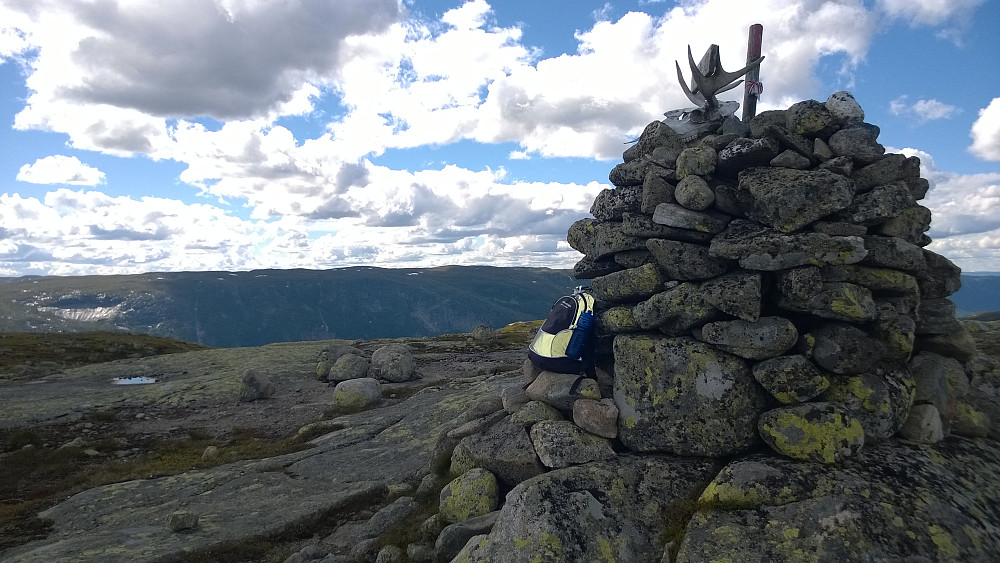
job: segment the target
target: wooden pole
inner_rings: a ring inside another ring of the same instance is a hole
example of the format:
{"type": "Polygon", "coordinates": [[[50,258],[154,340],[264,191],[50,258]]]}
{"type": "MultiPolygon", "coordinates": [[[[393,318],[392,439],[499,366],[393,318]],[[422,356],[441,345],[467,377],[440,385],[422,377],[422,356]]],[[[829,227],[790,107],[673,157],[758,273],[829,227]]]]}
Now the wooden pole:
{"type": "MultiPolygon", "coordinates": [[[[758,65],[747,71],[744,92],[742,120],[744,124],[748,123],[756,114],[756,109],[759,80],[759,65],[758,65]]],[[[761,56],[762,41],[762,34],[763,28],[761,24],[753,24],[749,29],[748,37],[747,60],[747,64],[749,64],[761,56]]]]}

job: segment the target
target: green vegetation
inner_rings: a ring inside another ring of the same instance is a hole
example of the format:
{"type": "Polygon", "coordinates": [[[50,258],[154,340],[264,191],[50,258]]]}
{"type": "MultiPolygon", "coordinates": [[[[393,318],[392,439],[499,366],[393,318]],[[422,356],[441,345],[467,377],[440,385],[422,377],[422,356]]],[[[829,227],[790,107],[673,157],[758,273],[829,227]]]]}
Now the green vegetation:
{"type": "Polygon", "coordinates": [[[47,427],[40,429],[0,430],[0,441],[4,446],[2,462],[4,469],[0,476],[0,550],[44,536],[49,524],[34,517],[35,513],[71,494],[102,485],[138,479],[166,476],[247,459],[263,459],[312,447],[298,439],[290,437],[273,440],[247,429],[234,428],[229,438],[223,441],[211,439],[197,429],[189,429],[187,438],[147,444],[142,449],[147,452],[132,458],[115,459],[115,454],[119,447],[119,438],[108,436],[78,445],[56,445],[71,433],[66,427],[47,427]],[[219,454],[209,459],[201,459],[207,446],[216,446],[219,454]]]}
{"type": "Polygon", "coordinates": [[[110,332],[64,333],[50,333],[30,332],[26,333],[0,332],[0,379],[29,379],[41,377],[67,369],[84,365],[133,358],[208,349],[201,345],[168,338],[137,334],[127,334],[110,332]]]}

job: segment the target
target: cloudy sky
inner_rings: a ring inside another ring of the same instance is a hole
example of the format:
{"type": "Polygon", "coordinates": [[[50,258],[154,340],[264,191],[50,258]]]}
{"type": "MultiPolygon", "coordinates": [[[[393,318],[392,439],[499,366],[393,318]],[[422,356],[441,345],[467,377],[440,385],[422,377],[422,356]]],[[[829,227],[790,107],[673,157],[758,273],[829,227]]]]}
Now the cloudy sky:
{"type": "Polygon", "coordinates": [[[749,24],[764,25],[761,112],[848,89],[858,99],[889,150],[920,156],[932,189],[925,203],[933,210],[932,246],[968,271],[1000,271],[1000,7],[997,0],[619,0],[468,0],[3,0],[0,17],[0,276],[135,273],[148,271],[325,268],[359,265],[406,267],[464,264],[570,267],[580,256],[565,244],[567,227],[587,213],[629,140],[665,111],[690,106],[676,81],[674,61],[718,43],[726,69],[742,67],[749,24]]]}

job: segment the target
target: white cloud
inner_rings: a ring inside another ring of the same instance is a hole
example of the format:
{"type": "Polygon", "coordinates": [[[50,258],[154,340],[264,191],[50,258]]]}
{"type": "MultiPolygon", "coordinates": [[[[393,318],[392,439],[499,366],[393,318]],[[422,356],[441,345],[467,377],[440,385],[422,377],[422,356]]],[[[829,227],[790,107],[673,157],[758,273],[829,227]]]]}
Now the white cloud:
{"type": "Polygon", "coordinates": [[[938,169],[931,155],[913,148],[897,149],[887,147],[887,152],[899,152],[909,156],[918,156],[921,161],[921,176],[927,179],[931,186],[926,198],[921,203],[932,211],[931,230],[927,233],[934,240],[929,248],[947,257],[964,269],[970,271],[996,271],[1000,260],[1000,173],[963,174],[938,169]]]}
{"type": "Polygon", "coordinates": [[[978,7],[983,4],[985,0],[877,0],[878,7],[886,14],[891,17],[903,20],[913,26],[940,26],[967,20],[978,7]]]}
{"type": "Polygon", "coordinates": [[[979,117],[972,126],[970,134],[973,140],[972,144],[969,148],[970,152],[979,158],[990,161],[1000,161],[1000,97],[993,99],[987,107],[979,110],[979,117]]]}
{"type": "Polygon", "coordinates": [[[94,186],[104,182],[105,174],[97,168],[84,164],[76,157],[70,157],[62,155],[52,155],[37,160],[32,164],[26,164],[21,167],[16,179],[20,181],[38,184],[65,184],[89,186],[94,186]]]}
{"type": "Polygon", "coordinates": [[[891,114],[900,117],[911,118],[915,119],[917,123],[924,123],[929,121],[950,118],[962,111],[958,107],[941,102],[935,99],[920,99],[912,104],[908,103],[908,95],[901,95],[890,102],[889,110],[891,114]]]}

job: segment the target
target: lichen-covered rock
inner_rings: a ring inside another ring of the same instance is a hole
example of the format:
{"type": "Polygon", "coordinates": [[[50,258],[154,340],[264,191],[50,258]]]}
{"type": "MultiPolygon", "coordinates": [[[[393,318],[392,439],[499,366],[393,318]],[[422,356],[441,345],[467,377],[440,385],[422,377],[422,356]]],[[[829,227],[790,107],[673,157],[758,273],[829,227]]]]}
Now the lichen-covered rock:
{"type": "Polygon", "coordinates": [[[662,276],[654,264],[647,264],[642,266],[612,273],[592,280],[591,285],[592,292],[597,299],[612,302],[621,302],[636,301],[647,298],[661,291],[663,282],[662,276]]]}
{"type": "MultiPolygon", "coordinates": [[[[898,270],[853,264],[840,266],[828,266],[821,269],[820,274],[824,282],[846,282],[865,287],[876,294],[889,295],[898,295],[917,294],[919,290],[918,283],[914,276],[898,270]]],[[[819,291],[818,287],[813,291],[819,291]]]]}
{"type": "Polygon", "coordinates": [[[831,384],[821,398],[845,406],[850,414],[859,421],[864,429],[866,443],[873,443],[890,438],[900,429],[907,419],[914,394],[914,382],[912,377],[904,367],[885,365],[874,371],[854,375],[831,378],[831,384]]]}
{"type": "Polygon", "coordinates": [[[672,129],[660,120],[655,120],[646,126],[635,144],[624,152],[623,158],[626,162],[649,156],[655,151],[672,153],[673,157],[668,159],[673,163],[684,148],[684,141],[672,129]]]}
{"type": "Polygon", "coordinates": [[[824,104],[825,109],[839,122],[842,123],[850,121],[863,121],[865,115],[863,110],[851,93],[844,91],[838,91],[831,95],[824,104]]]}
{"type": "Polygon", "coordinates": [[[721,233],[711,240],[710,255],[738,261],[741,267],[752,270],[775,271],[805,265],[852,264],[862,261],[868,253],[863,239],[856,237],[837,237],[815,232],[804,232],[789,234],[780,233],[762,225],[749,221],[736,219],[721,233]]]}
{"type": "Polygon", "coordinates": [[[916,246],[926,246],[925,240],[927,240],[925,233],[929,229],[931,220],[931,211],[926,207],[919,205],[914,205],[903,210],[898,214],[877,227],[877,233],[884,236],[897,237],[916,246]]]}
{"type": "Polygon", "coordinates": [[[755,364],[752,369],[754,377],[770,394],[783,404],[794,404],[808,401],[818,396],[829,387],[829,379],[809,360],[801,354],[780,356],[764,360],[755,364]]]}
{"type": "Polygon", "coordinates": [[[798,332],[794,324],[785,318],[773,317],[762,317],[753,322],[743,320],[719,321],[706,324],[694,334],[697,338],[722,350],[746,359],[761,360],[781,355],[795,344],[798,338],[798,332]]]}
{"type": "Polygon", "coordinates": [[[725,273],[728,267],[728,262],[724,259],[710,256],[708,246],[672,240],[652,238],[647,241],[647,246],[661,271],[670,279],[677,280],[697,280],[715,277],[725,273]]]}
{"type": "Polygon", "coordinates": [[[987,437],[990,432],[991,421],[988,415],[971,404],[963,400],[958,400],[955,404],[954,412],[950,428],[951,432],[956,435],[976,438],[987,437]]]}
{"type": "Polygon", "coordinates": [[[339,407],[345,409],[363,409],[377,404],[382,398],[382,391],[381,386],[375,378],[357,378],[343,381],[337,384],[334,390],[334,403],[339,407]]]}
{"type": "Polygon", "coordinates": [[[619,188],[602,190],[596,197],[590,210],[595,219],[607,221],[621,221],[624,212],[638,212],[641,210],[643,186],[628,186],[619,188]]]}
{"type": "Polygon", "coordinates": [[[380,379],[395,383],[408,381],[416,377],[416,363],[407,345],[393,343],[381,347],[372,354],[369,370],[369,377],[380,379]]]}
{"type": "Polygon", "coordinates": [[[574,279],[592,279],[618,271],[625,269],[613,259],[614,254],[611,257],[598,260],[595,260],[585,256],[574,265],[573,272],[574,279]]]}
{"type": "Polygon", "coordinates": [[[459,553],[469,540],[474,536],[487,534],[492,530],[500,511],[494,511],[484,515],[448,525],[441,530],[435,541],[435,559],[445,561],[449,561],[459,553]]]}
{"type": "Polygon", "coordinates": [[[624,306],[615,306],[600,312],[597,318],[599,330],[609,334],[619,334],[641,330],[634,317],[632,307],[624,306]]]}
{"type": "Polygon", "coordinates": [[[600,400],[580,399],[573,403],[573,423],[590,433],[609,439],[615,439],[618,433],[617,422],[619,412],[612,399],[605,398],[600,400]]]}
{"type": "Polygon", "coordinates": [[[637,324],[644,329],[658,328],[664,333],[677,335],[686,333],[690,330],[720,317],[720,312],[707,302],[695,283],[686,282],[678,285],[669,290],[655,294],[648,299],[637,304],[633,309],[633,316],[637,324]]]}
{"type": "Polygon", "coordinates": [[[715,170],[717,158],[717,153],[712,147],[704,145],[699,145],[686,148],[681,152],[676,161],[676,171],[678,179],[683,180],[686,176],[693,175],[703,176],[710,175],[715,170]]]}
{"type": "Polygon", "coordinates": [[[818,168],[822,170],[826,170],[845,177],[851,177],[854,169],[854,161],[848,156],[837,156],[822,163],[818,168]]]}
{"type": "Polygon", "coordinates": [[[819,137],[826,139],[838,129],[838,119],[820,102],[813,100],[806,100],[794,104],[786,110],[786,125],[791,132],[811,138],[819,137]]]}
{"type": "Polygon", "coordinates": [[[485,515],[496,510],[499,503],[499,491],[496,476],[484,469],[478,468],[473,468],[455,479],[443,488],[440,494],[439,512],[445,521],[451,523],[460,522],[485,515]]]}
{"type": "Polygon", "coordinates": [[[357,354],[349,353],[341,356],[330,369],[327,378],[329,382],[337,383],[351,379],[365,377],[369,369],[369,363],[367,359],[357,354]]]}
{"type": "Polygon", "coordinates": [[[571,410],[574,401],[581,398],[592,399],[601,399],[598,382],[591,378],[578,375],[543,371],[538,376],[526,389],[526,394],[529,399],[546,403],[558,409],[571,410]]]}
{"type": "Polygon", "coordinates": [[[699,288],[699,293],[706,302],[721,311],[725,313],[744,320],[753,322],[759,318],[762,305],[762,275],[758,272],[735,272],[702,282],[699,288]]]}
{"type": "Polygon", "coordinates": [[[718,153],[717,169],[720,174],[728,176],[734,176],[741,170],[755,166],[765,166],[782,151],[780,143],[769,135],[761,138],[737,138],[718,153]]]}
{"type": "Polygon", "coordinates": [[[489,470],[506,487],[511,487],[520,482],[542,473],[544,469],[534,451],[532,443],[524,426],[514,421],[513,415],[509,418],[498,422],[483,433],[475,434],[463,438],[455,448],[452,457],[452,473],[459,473],[471,467],[479,467],[489,470]]]}
{"type": "Polygon", "coordinates": [[[818,292],[806,299],[782,298],[778,303],[781,308],[792,311],[807,313],[823,318],[853,322],[865,322],[873,320],[877,317],[877,308],[869,289],[858,285],[844,282],[823,283],[818,292]]]}
{"type": "Polygon", "coordinates": [[[646,456],[620,456],[612,461],[590,463],[556,470],[521,484],[509,493],[497,521],[488,537],[472,539],[453,561],[484,563],[502,561],[514,563],[540,561],[659,561],[669,537],[679,534],[684,525],[683,511],[718,470],[714,464],[702,460],[646,456]]]}
{"type": "Polygon", "coordinates": [[[867,128],[859,127],[840,129],[829,138],[828,143],[832,151],[838,156],[849,156],[858,164],[863,166],[873,163],[883,156],[885,152],[885,148],[877,142],[877,135],[867,128]]]}
{"type": "Polygon", "coordinates": [[[674,197],[678,204],[688,209],[695,211],[703,211],[707,209],[714,203],[715,195],[705,180],[699,176],[692,174],[684,177],[677,185],[674,191],[674,197]]]}
{"type": "Polygon", "coordinates": [[[638,267],[650,263],[654,263],[655,259],[650,251],[642,249],[636,249],[619,252],[613,255],[613,259],[616,263],[626,269],[638,267]]]}
{"type": "Polygon", "coordinates": [[[645,248],[645,240],[640,238],[624,234],[622,230],[622,224],[617,222],[598,221],[593,219],[583,219],[574,223],[569,229],[567,236],[567,241],[570,246],[593,260],[597,260],[621,251],[645,248]]]}
{"type": "Polygon", "coordinates": [[[706,490],[717,494],[702,497],[704,504],[687,525],[676,559],[679,563],[707,561],[918,561],[993,561],[1000,548],[1000,535],[995,527],[1000,515],[1000,493],[994,483],[1000,482],[1000,446],[983,440],[947,440],[932,446],[895,440],[862,449],[857,455],[832,466],[798,462],[767,456],[754,456],[732,462],[706,490]]]}
{"type": "Polygon", "coordinates": [[[641,185],[645,177],[651,173],[667,172],[662,163],[658,163],[648,158],[641,158],[616,165],[609,174],[609,181],[617,187],[623,187],[641,185]]]}
{"type": "Polygon", "coordinates": [[[840,212],[837,217],[844,221],[861,225],[869,226],[883,223],[897,216],[904,210],[916,204],[905,182],[899,181],[890,183],[878,186],[865,193],[858,194],[847,208],[840,212]]]}
{"type": "Polygon", "coordinates": [[[240,392],[240,400],[247,402],[270,398],[277,391],[271,379],[257,369],[249,368],[244,371],[241,379],[240,392]]]}
{"type": "Polygon", "coordinates": [[[810,159],[791,149],[787,149],[771,160],[769,163],[772,167],[786,168],[798,170],[808,170],[811,166],[810,159]]]}
{"type": "Polygon", "coordinates": [[[588,432],[569,421],[541,421],[532,426],[529,433],[536,452],[543,465],[549,468],[561,468],[593,461],[605,461],[616,456],[608,439],[588,432]]]}
{"type": "Polygon", "coordinates": [[[805,355],[824,369],[837,374],[850,374],[861,373],[870,369],[885,356],[885,349],[883,345],[856,326],[837,323],[830,323],[821,326],[806,334],[801,342],[805,355]]]}
{"type": "Polygon", "coordinates": [[[765,407],[766,394],[753,378],[743,360],[688,338],[660,338],[624,335],[616,337],[614,345],[615,361],[614,401],[619,410],[619,439],[630,450],[640,452],[664,451],[680,455],[725,456],[747,450],[758,442],[752,423],[765,407]]]}
{"type": "Polygon", "coordinates": [[[927,266],[923,249],[904,240],[896,237],[872,236],[866,236],[863,241],[868,253],[861,262],[862,264],[900,270],[910,273],[921,273],[927,270],[927,266]]]}
{"type": "Polygon", "coordinates": [[[644,180],[642,186],[642,198],[640,208],[640,213],[648,215],[652,215],[656,206],[662,203],[675,203],[676,200],[674,196],[675,186],[667,181],[663,176],[654,172],[650,172],[644,180]]]}
{"type": "Polygon", "coordinates": [[[653,215],[653,222],[662,225],[699,232],[715,234],[721,232],[732,219],[729,215],[714,210],[694,211],[677,204],[664,203],[657,205],[653,215]]]}
{"type": "Polygon", "coordinates": [[[949,298],[939,298],[935,299],[922,299],[919,306],[915,332],[919,335],[934,334],[947,334],[959,329],[959,322],[956,317],[956,306],[949,298]]]}
{"type": "Polygon", "coordinates": [[[782,109],[778,110],[769,110],[758,113],[755,117],[750,120],[750,136],[754,138],[761,138],[766,135],[769,127],[774,126],[785,126],[787,123],[787,110],[782,109]]]}
{"type": "Polygon", "coordinates": [[[851,415],[847,409],[838,404],[826,402],[814,402],[778,408],[762,414],[758,422],[759,432],[765,443],[776,452],[794,459],[828,464],[840,461],[856,454],[865,443],[865,435],[861,423],[851,415]]]}
{"type": "Polygon", "coordinates": [[[854,181],[824,170],[809,171],[767,167],[756,167],[742,171],[739,175],[739,188],[748,192],[752,197],[748,211],[750,217],[781,232],[788,233],[798,230],[821,218],[844,209],[851,205],[855,190],[854,181]]]}
{"type": "Polygon", "coordinates": [[[887,358],[904,361],[908,360],[912,354],[916,335],[916,323],[911,316],[900,314],[894,306],[887,302],[877,303],[878,315],[874,327],[874,336],[885,348],[887,358]]]}
{"type": "Polygon", "coordinates": [[[540,401],[530,401],[511,415],[509,420],[513,424],[528,428],[537,422],[545,420],[564,420],[563,416],[559,410],[552,406],[540,401]]]}
{"type": "Polygon", "coordinates": [[[932,352],[957,359],[964,362],[975,356],[977,350],[974,338],[964,326],[960,325],[956,330],[946,334],[926,335],[916,340],[915,347],[918,350],[932,352]]]}
{"type": "Polygon", "coordinates": [[[919,283],[921,298],[930,299],[947,297],[961,288],[960,268],[948,259],[932,251],[923,249],[923,254],[926,266],[926,270],[919,283]]]}
{"type": "MultiPolygon", "coordinates": [[[[714,235],[710,233],[661,225],[653,222],[652,218],[646,215],[625,213],[621,229],[627,235],[635,237],[668,239],[672,240],[695,243],[709,243],[714,235]]],[[[650,210],[648,214],[652,214],[655,210],[650,210]]]]}

